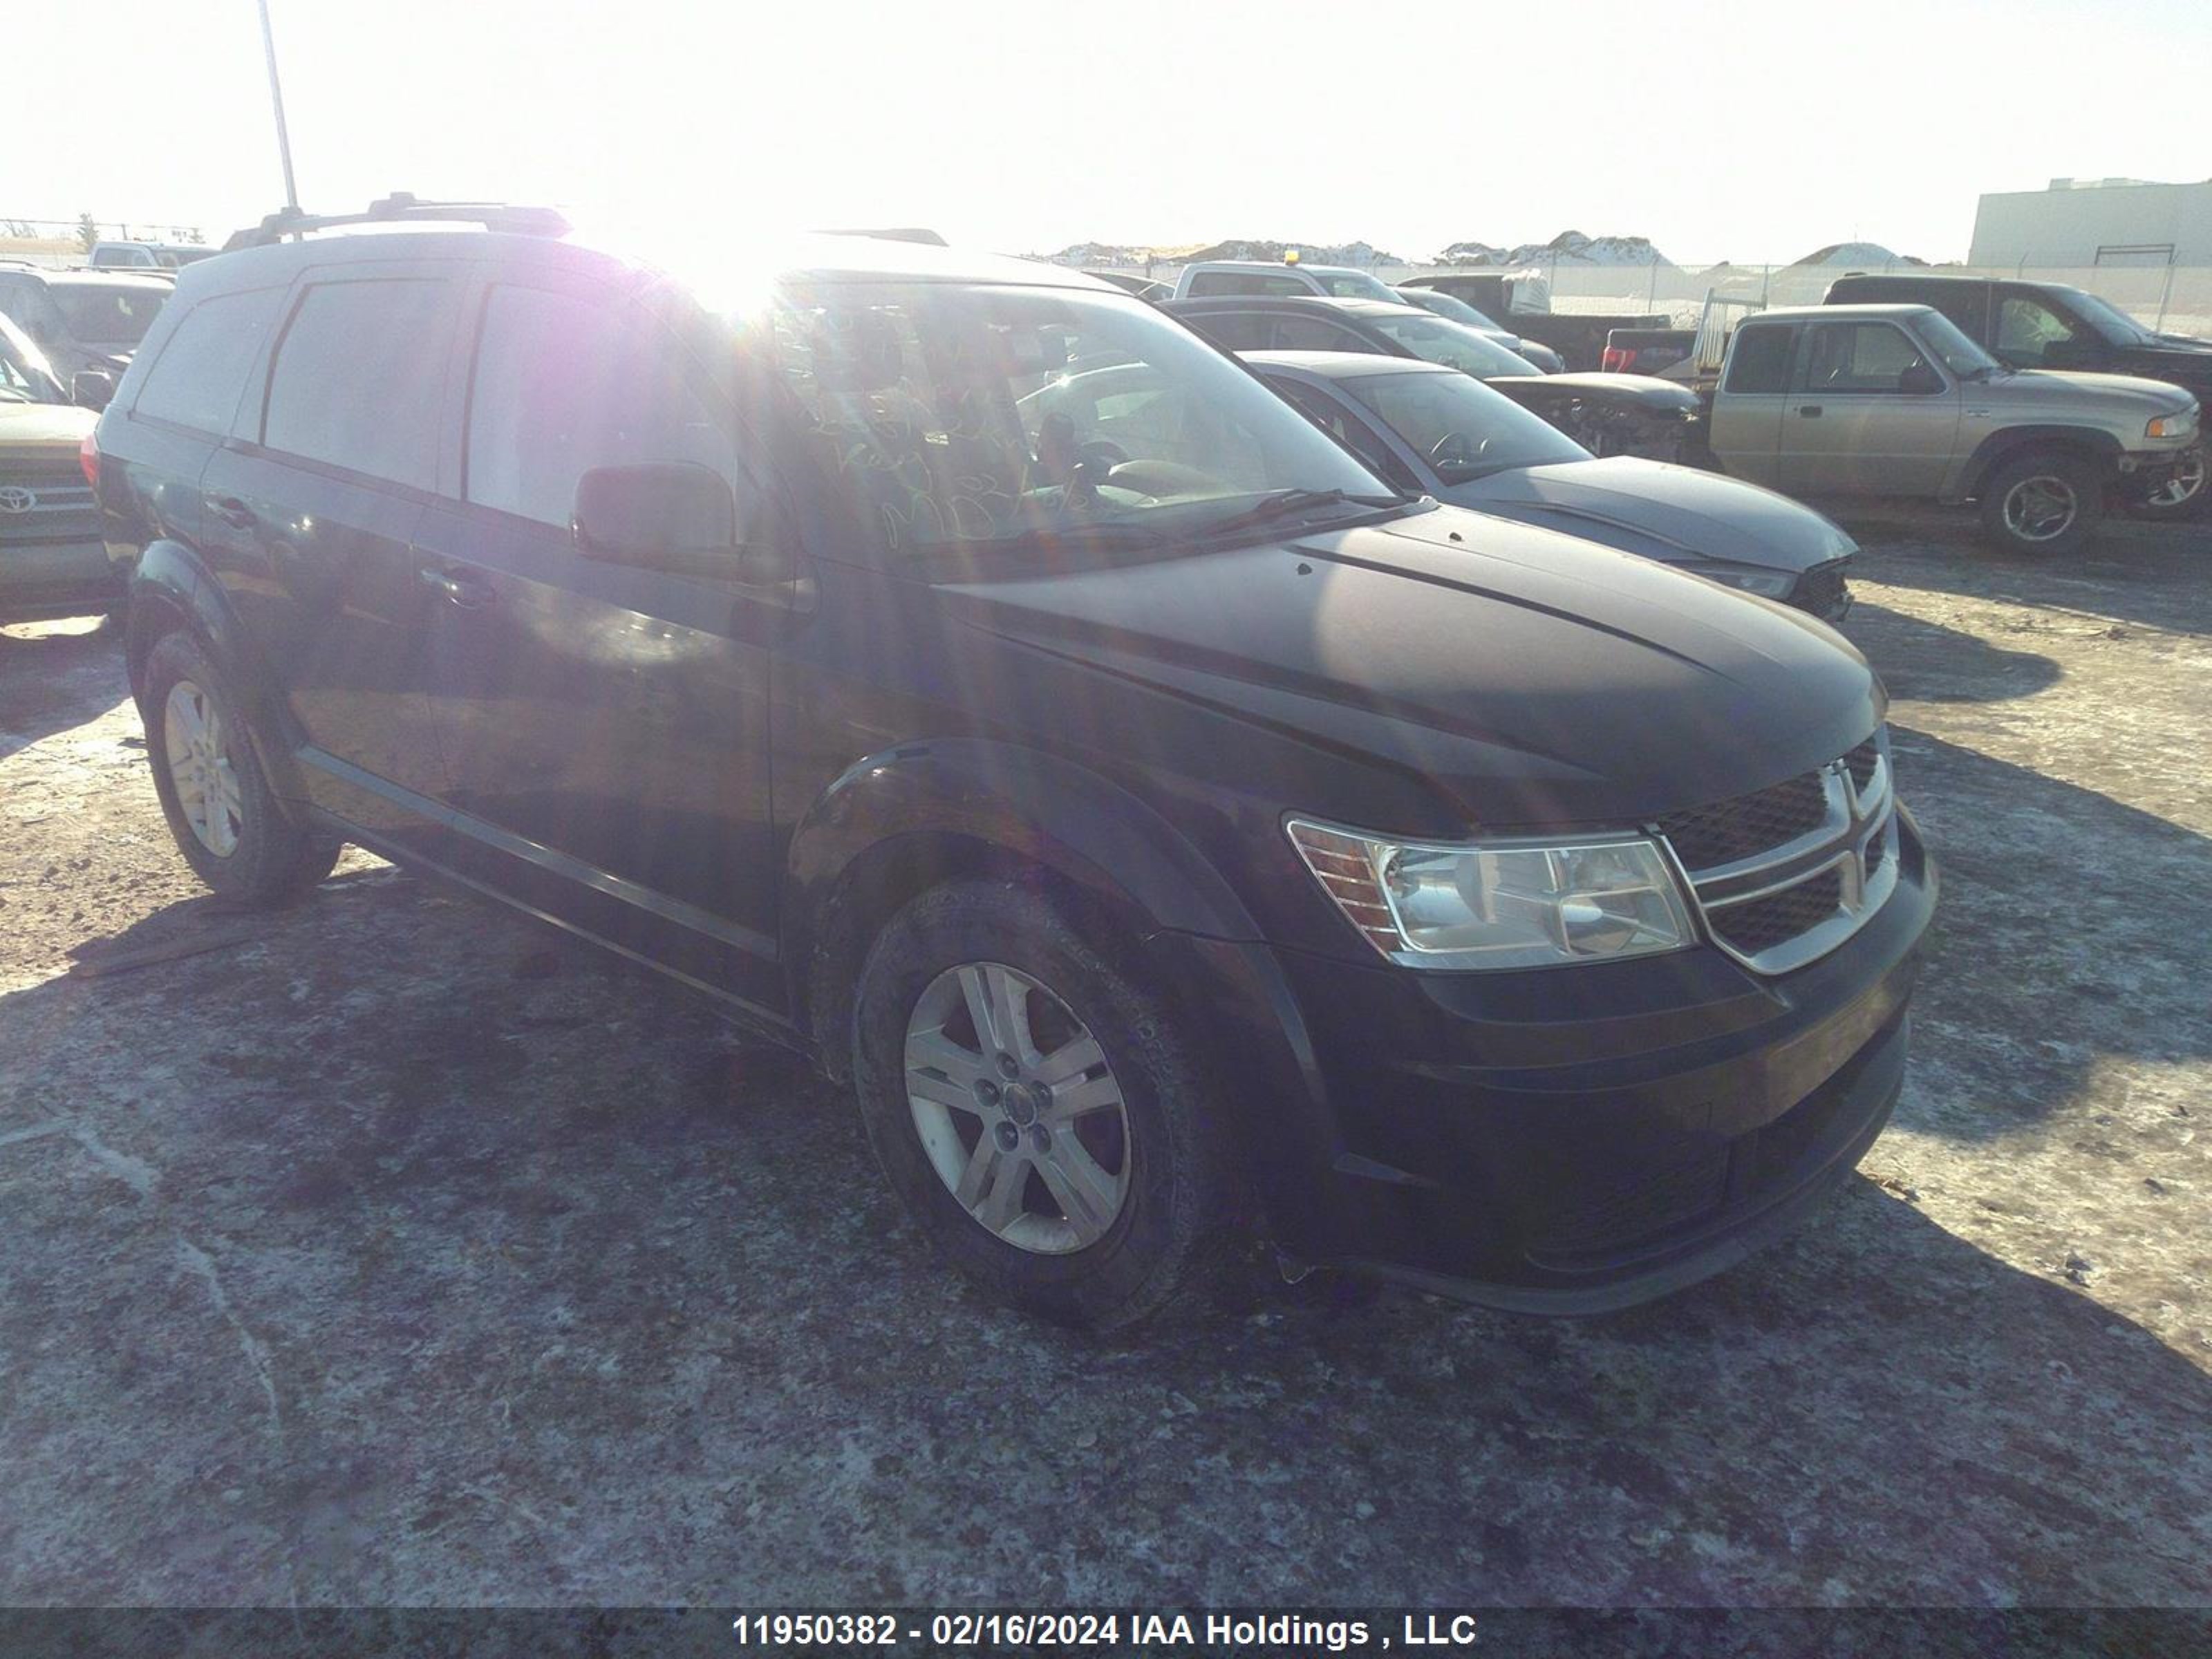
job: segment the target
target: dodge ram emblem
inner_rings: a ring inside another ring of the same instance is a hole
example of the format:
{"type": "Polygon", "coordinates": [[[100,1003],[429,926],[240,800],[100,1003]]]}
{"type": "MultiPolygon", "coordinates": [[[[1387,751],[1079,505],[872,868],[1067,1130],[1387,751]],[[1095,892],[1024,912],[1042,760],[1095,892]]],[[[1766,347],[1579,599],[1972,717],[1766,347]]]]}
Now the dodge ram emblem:
{"type": "Polygon", "coordinates": [[[38,498],[33,491],[17,486],[0,487],[0,511],[13,514],[27,513],[36,506],[38,498]]]}

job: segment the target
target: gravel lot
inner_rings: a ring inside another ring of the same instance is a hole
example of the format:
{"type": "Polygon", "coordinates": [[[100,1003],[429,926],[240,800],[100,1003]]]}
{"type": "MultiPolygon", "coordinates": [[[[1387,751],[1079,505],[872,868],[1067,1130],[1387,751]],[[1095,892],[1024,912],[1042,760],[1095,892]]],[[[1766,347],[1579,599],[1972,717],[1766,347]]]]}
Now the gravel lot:
{"type": "Polygon", "coordinates": [[[1992,560],[1951,530],[1907,519],[1858,526],[1869,548],[1850,632],[1892,685],[1900,782],[1942,861],[1946,889],[1905,1101],[1860,1176],[1798,1238],[1660,1306],[1575,1325],[1495,1316],[1393,1291],[1365,1302],[1307,1286],[1278,1291],[1200,1333],[1101,1346],[982,1307],[925,1255],[874,1173],[847,1103],[781,1054],[738,1039],[684,994],[356,854],[306,908],[270,921],[215,913],[167,842],[112,639],[54,624],[0,637],[0,1603],[330,1604],[908,1602],[2197,1605],[2212,1586],[2212,534],[2118,527],[2083,556],[2049,568],[1992,560]],[[225,946],[101,977],[68,971],[106,952],[212,931],[225,946]]]}

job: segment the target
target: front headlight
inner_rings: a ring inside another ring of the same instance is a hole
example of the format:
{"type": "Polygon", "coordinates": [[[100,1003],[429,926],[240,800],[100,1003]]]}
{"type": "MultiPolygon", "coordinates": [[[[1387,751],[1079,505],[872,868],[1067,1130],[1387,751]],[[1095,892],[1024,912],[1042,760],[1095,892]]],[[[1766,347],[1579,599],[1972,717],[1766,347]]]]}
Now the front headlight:
{"type": "Polygon", "coordinates": [[[2197,406],[2193,405],[2185,410],[2154,418],[2146,426],[2146,437],[2152,439],[2178,439],[2193,436],[2198,428],[2199,411],[2197,406]]]}
{"type": "Polygon", "coordinates": [[[1387,958],[1405,966],[1443,969],[1522,969],[1635,957],[1687,947],[1695,938],[1687,908],[1669,864],[1655,842],[1630,834],[1585,839],[1440,845],[1400,842],[1294,818],[1285,827],[1304,862],[1350,921],[1387,958]]]}
{"type": "Polygon", "coordinates": [[[1774,599],[1786,599],[1799,580],[1796,573],[1717,562],[1691,562],[1679,568],[1738,589],[1774,599]]]}

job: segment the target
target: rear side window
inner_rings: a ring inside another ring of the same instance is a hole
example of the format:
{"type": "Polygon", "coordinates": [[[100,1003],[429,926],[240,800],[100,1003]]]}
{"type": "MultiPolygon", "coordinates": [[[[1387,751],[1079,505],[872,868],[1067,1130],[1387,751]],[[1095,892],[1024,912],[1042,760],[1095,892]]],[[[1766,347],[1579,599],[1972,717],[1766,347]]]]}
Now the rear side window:
{"type": "Polygon", "coordinates": [[[199,304],[184,317],[156,358],[134,405],[134,413],[211,433],[228,430],[248,375],[275,321],[285,289],[274,288],[215,296],[199,304]]]}
{"type": "Polygon", "coordinates": [[[1989,284],[1978,283],[1968,284],[1929,285],[1931,290],[1922,298],[1922,302],[1930,305],[1977,342],[1986,342],[1989,336],[1989,307],[1992,291],[1989,284]]]}
{"type": "Polygon", "coordinates": [[[1746,327],[1739,330],[1729,360],[1724,390],[1733,393],[1781,393],[1785,392],[1796,331],[1787,327],[1746,327]]]}
{"type": "Polygon", "coordinates": [[[493,287],[486,301],[471,397],[465,490],[469,501],[556,526],[569,525],[578,477],[592,466],[691,461],[727,474],[732,453],[726,436],[689,385],[676,343],[647,317],[609,303],[525,287],[493,287]]]}
{"type": "Polygon", "coordinates": [[[427,490],[435,484],[440,406],[450,346],[449,283],[434,279],[383,278],[323,283],[307,289],[283,337],[273,365],[263,441],[269,447],[427,490]]]}
{"type": "Polygon", "coordinates": [[[89,344],[134,347],[144,336],[169,295],[167,288],[119,282],[58,282],[49,283],[49,290],[73,339],[89,344]]]}
{"type": "Polygon", "coordinates": [[[1266,349],[1269,343],[1272,319],[1264,314],[1247,312],[1227,312],[1197,315],[1183,318],[1193,328],[1226,350],[1239,351],[1266,349]]]}
{"type": "Polygon", "coordinates": [[[1278,319],[1271,339],[1273,349],[1340,352],[1374,353],[1377,348],[1362,335],[1328,319],[1300,317],[1278,319]]]}
{"type": "Polygon", "coordinates": [[[1223,295],[1305,295],[1314,292],[1310,284],[1295,276],[1250,272],[1220,271],[1199,273],[1193,277],[1188,290],[1189,296],[1223,295]]]}

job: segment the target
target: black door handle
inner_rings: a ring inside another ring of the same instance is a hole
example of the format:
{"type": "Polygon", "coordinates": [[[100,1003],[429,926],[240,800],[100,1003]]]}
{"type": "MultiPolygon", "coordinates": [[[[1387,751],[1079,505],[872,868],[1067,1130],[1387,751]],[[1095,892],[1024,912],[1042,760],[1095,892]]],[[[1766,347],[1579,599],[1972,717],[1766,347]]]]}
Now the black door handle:
{"type": "Polygon", "coordinates": [[[419,578],[424,585],[442,594],[449,602],[465,608],[475,608],[490,603],[492,589],[483,583],[459,574],[423,567],[418,570],[419,578]]]}
{"type": "Polygon", "coordinates": [[[257,520],[253,511],[244,501],[234,497],[216,498],[211,504],[215,515],[224,523],[236,528],[251,528],[257,520]]]}
{"type": "Polygon", "coordinates": [[[1823,412],[1821,406],[1817,405],[1800,406],[1799,413],[1802,418],[1820,418],[1823,412]]]}

